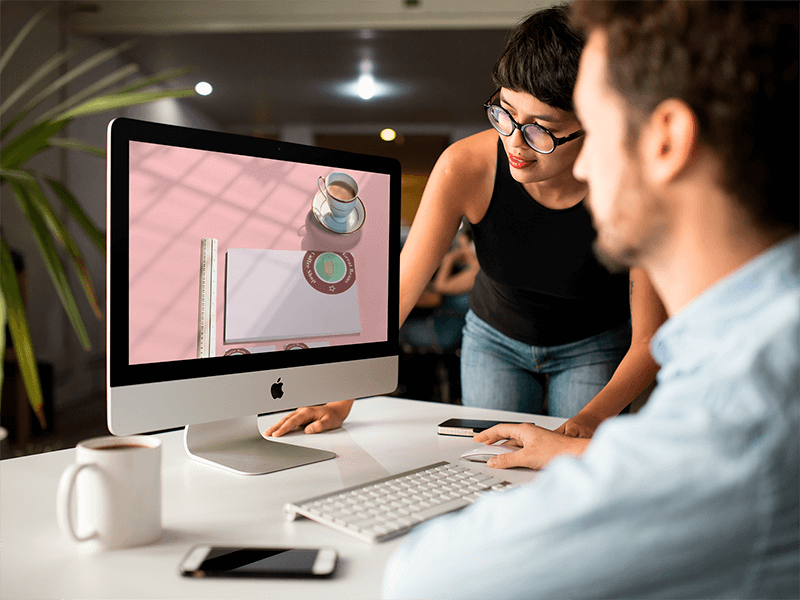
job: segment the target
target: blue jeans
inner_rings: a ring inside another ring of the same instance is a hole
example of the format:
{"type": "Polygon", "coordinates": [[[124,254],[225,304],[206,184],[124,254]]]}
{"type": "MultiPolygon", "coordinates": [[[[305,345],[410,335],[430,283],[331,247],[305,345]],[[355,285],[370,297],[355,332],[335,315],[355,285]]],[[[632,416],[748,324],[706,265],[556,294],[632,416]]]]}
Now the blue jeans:
{"type": "Polygon", "coordinates": [[[467,313],[463,336],[461,363],[462,403],[467,406],[481,407],[569,418],[575,415],[607,384],[631,345],[631,326],[630,321],[616,328],[582,340],[558,346],[531,346],[504,335],[479,318],[471,310],[467,313]]]}

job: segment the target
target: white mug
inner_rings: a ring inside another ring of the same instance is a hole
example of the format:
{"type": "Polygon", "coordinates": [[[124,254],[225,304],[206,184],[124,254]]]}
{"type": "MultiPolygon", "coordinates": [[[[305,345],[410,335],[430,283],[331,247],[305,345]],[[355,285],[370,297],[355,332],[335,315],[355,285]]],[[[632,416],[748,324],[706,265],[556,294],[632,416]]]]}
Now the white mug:
{"type": "Polygon", "coordinates": [[[318,179],[318,186],[320,191],[326,199],[331,211],[331,218],[340,223],[346,223],[358,200],[358,185],[355,179],[345,173],[339,172],[333,172],[324,178],[320,176],[318,179]]]}
{"type": "Polygon", "coordinates": [[[82,441],[76,446],[76,462],[65,470],[60,480],[57,497],[57,514],[59,526],[65,535],[79,541],[96,540],[105,550],[143,545],[156,541],[162,535],[161,510],[161,441],[147,436],[133,436],[125,437],[105,436],[82,441]],[[72,519],[73,495],[77,495],[77,528],[72,519]]]}

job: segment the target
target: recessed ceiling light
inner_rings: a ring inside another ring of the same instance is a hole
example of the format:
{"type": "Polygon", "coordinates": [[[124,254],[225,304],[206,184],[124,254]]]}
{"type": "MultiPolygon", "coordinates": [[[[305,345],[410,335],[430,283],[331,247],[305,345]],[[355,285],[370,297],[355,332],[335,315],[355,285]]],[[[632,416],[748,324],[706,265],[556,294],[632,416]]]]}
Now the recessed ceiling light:
{"type": "Polygon", "coordinates": [[[366,77],[359,76],[331,85],[332,90],[335,94],[351,98],[374,99],[396,97],[410,93],[414,87],[407,84],[399,84],[395,82],[390,83],[376,78],[370,74],[364,74],[366,77]],[[368,92],[372,90],[372,95],[368,98],[364,98],[361,92],[368,92]],[[363,86],[362,81],[366,82],[363,86]]]}
{"type": "Polygon", "coordinates": [[[392,142],[396,137],[396,131],[390,128],[384,128],[380,133],[380,137],[383,141],[392,142]]]}
{"type": "Polygon", "coordinates": [[[213,89],[210,83],[204,81],[200,81],[202,82],[197,83],[195,87],[196,92],[201,95],[206,96],[212,93],[213,89]]]}
{"type": "Polygon", "coordinates": [[[357,93],[362,99],[367,100],[371,98],[375,95],[376,87],[374,77],[369,74],[363,74],[359,76],[357,87],[357,93]]]}

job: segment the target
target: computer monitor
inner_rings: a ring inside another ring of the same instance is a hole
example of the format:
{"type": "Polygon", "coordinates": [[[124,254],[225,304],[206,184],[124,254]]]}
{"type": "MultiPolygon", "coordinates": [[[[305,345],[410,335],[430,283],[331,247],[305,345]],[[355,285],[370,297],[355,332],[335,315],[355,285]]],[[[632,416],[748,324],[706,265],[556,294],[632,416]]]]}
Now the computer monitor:
{"type": "Polygon", "coordinates": [[[305,406],[390,393],[397,387],[400,200],[400,166],[397,160],[232,134],[119,118],[108,125],[107,427],[117,436],[185,428],[185,449],[194,459],[238,473],[261,474],[334,457],[333,453],[265,439],[258,428],[257,416],[305,406]]]}

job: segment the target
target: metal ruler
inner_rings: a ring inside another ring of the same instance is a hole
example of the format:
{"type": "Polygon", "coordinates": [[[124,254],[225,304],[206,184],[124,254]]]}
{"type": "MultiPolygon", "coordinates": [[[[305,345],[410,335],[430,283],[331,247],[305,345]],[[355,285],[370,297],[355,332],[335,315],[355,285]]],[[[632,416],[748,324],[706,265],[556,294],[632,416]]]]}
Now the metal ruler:
{"type": "Polygon", "coordinates": [[[216,308],[217,286],[217,263],[218,243],[217,239],[205,238],[201,240],[201,252],[199,298],[199,312],[197,346],[197,358],[215,357],[216,333],[216,308]]]}

